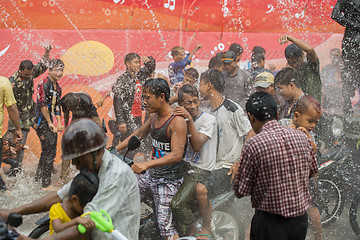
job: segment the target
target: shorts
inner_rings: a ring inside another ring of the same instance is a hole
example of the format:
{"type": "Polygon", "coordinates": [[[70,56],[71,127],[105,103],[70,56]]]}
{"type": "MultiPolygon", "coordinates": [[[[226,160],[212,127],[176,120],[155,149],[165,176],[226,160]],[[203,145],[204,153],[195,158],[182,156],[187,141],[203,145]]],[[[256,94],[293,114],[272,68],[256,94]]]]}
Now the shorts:
{"type": "Polygon", "coordinates": [[[227,192],[232,191],[233,187],[232,183],[230,182],[231,180],[231,175],[227,175],[230,169],[220,168],[222,169],[213,170],[210,174],[208,178],[201,182],[206,188],[208,192],[208,198],[210,199],[214,197],[227,192]]]}
{"type": "Polygon", "coordinates": [[[173,224],[173,218],[172,213],[170,208],[170,204],[172,199],[177,192],[183,182],[183,178],[177,179],[151,178],[148,170],[146,173],[141,175],[137,175],[140,192],[142,200],[149,189],[151,191],[153,198],[158,225],[160,233],[162,237],[174,236],[177,232],[173,224]]]}

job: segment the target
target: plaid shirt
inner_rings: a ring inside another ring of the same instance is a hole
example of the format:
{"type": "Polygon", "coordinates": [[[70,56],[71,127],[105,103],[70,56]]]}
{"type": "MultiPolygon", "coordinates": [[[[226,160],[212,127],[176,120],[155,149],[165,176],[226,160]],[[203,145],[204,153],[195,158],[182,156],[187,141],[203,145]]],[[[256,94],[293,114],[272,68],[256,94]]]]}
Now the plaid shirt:
{"type": "Polygon", "coordinates": [[[276,119],[265,124],[261,130],[261,132],[246,142],[243,147],[240,160],[240,165],[236,177],[234,185],[234,191],[239,195],[244,196],[251,195],[252,206],[256,209],[279,215],[286,217],[295,217],[305,214],[311,200],[309,192],[309,176],[318,172],[315,153],[306,135],[300,131],[280,126],[276,119]]]}

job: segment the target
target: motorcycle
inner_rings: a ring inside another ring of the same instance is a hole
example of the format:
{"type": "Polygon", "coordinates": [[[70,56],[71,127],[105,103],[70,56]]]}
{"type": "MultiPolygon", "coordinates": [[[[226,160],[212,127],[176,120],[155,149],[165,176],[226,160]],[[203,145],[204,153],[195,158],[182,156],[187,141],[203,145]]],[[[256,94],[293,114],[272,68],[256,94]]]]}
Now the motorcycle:
{"type": "Polygon", "coordinates": [[[328,226],[335,222],[340,216],[344,208],[345,199],[351,199],[357,190],[359,179],[357,172],[359,165],[359,161],[360,153],[359,149],[360,137],[360,119],[355,117],[347,117],[332,115],[325,116],[321,129],[320,140],[320,146],[324,152],[318,156],[319,170],[319,178],[318,182],[319,202],[318,206],[321,216],[321,221],[323,226],[328,226]]]}
{"type": "MultiPolygon", "coordinates": [[[[218,196],[211,200],[213,209],[211,225],[212,229],[212,235],[214,239],[223,240],[240,240],[245,238],[245,228],[244,223],[240,221],[239,210],[230,207],[236,198],[232,190],[231,192],[226,192],[218,196]]],[[[141,215],[139,234],[139,239],[146,240],[159,239],[160,234],[158,228],[157,219],[153,210],[154,208],[154,202],[150,197],[142,200],[142,205],[144,209],[141,215]]],[[[35,223],[39,226],[30,233],[29,237],[38,238],[43,236],[49,232],[49,215],[47,214],[35,223]]],[[[127,151],[123,157],[117,153],[114,148],[110,151],[121,159],[131,167],[134,161],[125,157],[129,151],[137,149],[140,145],[140,139],[134,135],[133,137],[129,139],[127,151]]],[[[202,227],[202,220],[199,212],[195,212],[195,220],[194,225],[199,232],[202,227]]],[[[180,240],[193,240],[193,237],[184,237],[180,240]]]]}

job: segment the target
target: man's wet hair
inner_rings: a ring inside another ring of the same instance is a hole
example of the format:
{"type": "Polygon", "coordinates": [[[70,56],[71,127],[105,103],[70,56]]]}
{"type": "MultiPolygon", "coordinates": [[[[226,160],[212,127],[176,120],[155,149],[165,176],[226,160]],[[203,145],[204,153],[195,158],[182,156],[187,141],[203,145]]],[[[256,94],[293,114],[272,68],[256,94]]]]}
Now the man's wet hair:
{"type": "Polygon", "coordinates": [[[214,69],[215,67],[219,67],[218,68],[222,66],[222,64],[223,64],[221,60],[222,58],[223,53],[222,51],[220,56],[220,53],[218,56],[218,54],[210,59],[208,66],[209,69],[214,69]]]}
{"type": "Polygon", "coordinates": [[[211,69],[207,70],[201,74],[201,80],[205,82],[206,83],[211,83],[217,92],[222,93],[224,93],[223,92],[225,88],[225,82],[223,74],[219,71],[215,69],[211,69]]]}
{"type": "Polygon", "coordinates": [[[143,86],[143,91],[149,90],[147,91],[149,91],[157,97],[158,97],[163,93],[165,96],[165,101],[168,102],[169,102],[170,96],[170,89],[169,85],[167,81],[161,78],[153,78],[146,81],[143,86]]]}
{"type": "Polygon", "coordinates": [[[261,63],[259,62],[264,61],[265,61],[265,56],[261,53],[254,53],[256,54],[252,54],[251,58],[251,62],[261,63]]]}
{"type": "Polygon", "coordinates": [[[185,71],[185,75],[190,76],[195,80],[197,81],[199,77],[199,75],[198,71],[194,68],[190,68],[185,71]]]}
{"type": "Polygon", "coordinates": [[[49,65],[49,70],[52,70],[57,67],[63,67],[65,66],[63,61],[60,59],[51,59],[49,65]]]}
{"type": "Polygon", "coordinates": [[[229,48],[229,51],[232,51],[237,54],[235,55],[238,56],[242,54],[243,53],[243,49],[240,44],[236,43],[232,43],[229,48]]]}
{"type": "Polygon", "coordinates": [[[322,111],[321,105],[317,99],[309,95],[304,95],[299,99],[294,107],[294,112],[297,112],[301,114],[307,112],[310,106],[314,107],[315,110],[319,113],[323,112],[322,111]]]}
{"type": "Polygon", "coordinates": [[[171,53],[172,57],[176,56],[181,50],[184,50],[184,48],[180,46],[176,46],[171,49],[171,53]]]}
{"type": "Polygon", "coordinates": [[[302,88],[300,86],[300,79],[298,73],[298,71],[292,68],[288,67],[279,71],[276,75],[274,81],[276,86],[277,84],[288,86],[291,82],[297,86],[298,88],[302,88]]]}
{"type": "Polygon", "coordinates": [[[28,70],[32,70],[34,66],[32,62],[29,60],[24,60],[20,63],[19,68],[19,70],[26,70],[24,69],[28,70]]]}
{"type": "Polygon", "coordinates": [[[92,104],[92,100],[90,95],[88,93],[84,92],[69,92],[62,97],[60,101],[64,112],[69,110],[68,109],[68,108],[71,109],[76,109],[76,108],[81,100],[85,102],[90,105],[92,104]]]}
{"type": "Polygon", "coordinates": [[[77,175],[76,175],[71,184],[69,192],[69,198],[70,198],[75,195],[79,198],[80,205],[84,208],[86,204],[91,201],[96,194],[98,190],[99,184],[99,180],[97,176],[93,173],[88,171],[83,170],[77,175]]]}
{"type": "Polygon", "coordinates": [[[251,114],[259,121],[264,122],[277,119],[277,104],[274,98],[269,94],[265,92],[254,92],[249,98],[246,104],[246,112],[251,114]]]}
{"type": "Polygon", "coordinates": [[[260,46],[254,46],[252,50],[252,55],[257,54],[261,54],[265,56],[266,52],[264,48],[260,46]]]}
{"type": "Polygon", "coordinates": [[[184,102],[184,94],[187,94],[193,97],[195,97],[199,98],[199,93],[197,88],[196,87],[189,84],[186,84],[181,87],[178,92],[178,102],[180,103],[184,102]]]}
{"type": "Polygon", "coordinates": [[[287,46],[285,50],[285,58],[288,59],[296,59],[301,58],[303,53],[301,49],[296,45],[295,44],[291,44],[287,46]]]}
{"type": "Polygon", "coordinates": [[[127,64],[125,63],[131,62],[133,59],[138,58],[140,59],[140,57],[137,53],[131,52],[133,53],[129,53],[125,56],[124,61],[125,65],[127,64]]]}

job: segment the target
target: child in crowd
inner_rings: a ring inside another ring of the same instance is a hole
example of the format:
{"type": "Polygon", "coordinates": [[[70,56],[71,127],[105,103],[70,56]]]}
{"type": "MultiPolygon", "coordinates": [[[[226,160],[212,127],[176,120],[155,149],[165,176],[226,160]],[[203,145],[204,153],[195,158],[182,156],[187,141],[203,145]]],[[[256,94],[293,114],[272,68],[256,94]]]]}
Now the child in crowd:
{"type": "Polygon", "coordinates": [[[321,112],[322,112],[320,104],[317,99],[308,95],[302,95],[298,100],[294,108],[294,113],[292,119],[286,119],[286,118],[279,120],[280,124],[292,127],[302,131],[308,136],[311,141],[311,144],[315,152],[317,151],[317,147],[314,139],[314,135],[313,131],[317,123],[321,116],[321,112]]]}
{"type": "Polygon", "coordinates": [[[185,51],[183,47],[179,46],[176,46],[171,49],[171,54],[174,59],[175,62],[171,63],[170,64],[168,69],[170,82],[173,86],[177,83],[182,82],[184,79],[184,74],[186,66],[190,64],[193,56],[195,52],[199,50],[202,46],[201,44],[197,44],[195,47],[189,54],[185,55],[185,51]]]}
{"type": "Polygon", "coordinates": [[[185,71],[184,82],[184,84],[188,84],[193,86],[198,87],[199,74],[197,70],[194,68],[190,68],[185,71]]]}
{"type": "MultiPolygon", "coordinates": [[[[314,135],[313,131],[315,128],[317,123],[321,116],[322,112],[321,105],[317,99],[309,95],[303,95],[297,102],[294,108],[294,115],[292,119],[280,119],[279,123],[302,131],[306,134],[311,141],[311,144],[315,152],[317,151],[317,146],[314,139],[314,135]]],[[[317,207],[317,195],[316,184],[313,179],[310,183],[310,193],[312,200],[310,207],[308,209],[309,219],[312,227],[314,231],[315,240],[322,240],[322,235],[321,220],[319,211],[317,207]]],[[[316,183],[316,177],[315,180],[316,183]]]]}
{"type": "Polygon", "coordinates": [[[51,208],[49,212],[50,218],[50,235],[60,232],[72,226],[76,225],[81,224],[86,227],[87,230],[91,230],[95,228],[95,223],[89,218],[85,217],[81,217],[84,208],[87,203],[90,202],[97,192],[99,183],[97,176],[90,172],[81,171],[72,181],[69,193],[68,199],[61,203],[54,204],[51,208]]]}
{"type": "MultiPolygon", "coordinates": [[[[185,71],[184,79],[183,82],[180,82],[171,87],[171,93],[170,104],[174,104],[174,103],[178,102],[178,92],[180,88],[184,85],[188,84],[195,87],[198,87],[199,75],[198,71],[194,68],[190,68],[185,71]]],[[[172,106],[175,107],[177,106],[172,106]]]]}

